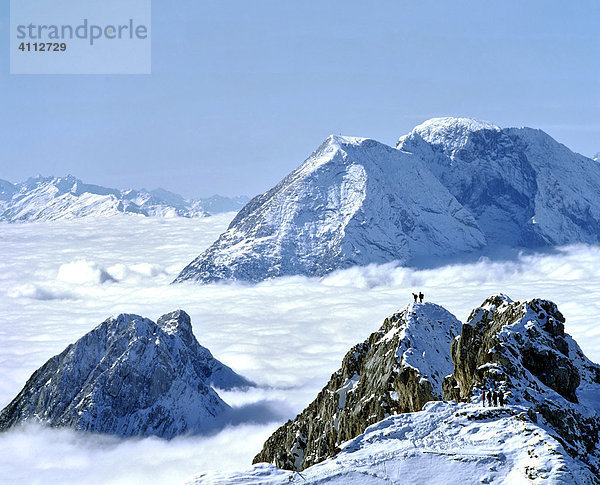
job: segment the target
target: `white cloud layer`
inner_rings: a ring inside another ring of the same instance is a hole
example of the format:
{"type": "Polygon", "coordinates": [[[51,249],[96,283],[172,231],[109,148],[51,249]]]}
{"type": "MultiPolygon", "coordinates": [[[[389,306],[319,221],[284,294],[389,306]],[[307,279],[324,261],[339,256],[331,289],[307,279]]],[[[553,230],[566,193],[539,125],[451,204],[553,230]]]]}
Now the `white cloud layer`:
{"type": "Polygon", "coordinates": [[[384,318],[408,302],[412,291],[423,290],[427,300],[442,304],[464,322],[470,310],[491,294],[503,292],[515,299],[538,297],[554,300],[567,318],[566,327],[593,361],[600,361],[600,328],[596,323],[600,310],[600,248],[574,245],[553,255],[530,255],[511,262],[483,261],[420,271],[386,265],[338,271],[321,280],[299,277],[284,278],[255,285],[169,285],[172,278],[226,227],[232,214],[192,220],[123,217],[47,223],[0,225],[0,407],[4,406],[16,395],[34,370],[110,315],[122,312],[137,313],[154,319],[176,308],[183,308],[191,315],[197,339],[220,359],[263,387],[245,393],[235,392],[219,393],[233,406],[232,425],[211,437],[185,437],[170,441],[155,439],[127,440],[31,427],[0,434],[0,483],[180,483],[185,477],[207,470],[247,467],[269,433],[312,400],[350,347],[378,328],[384,318]]]}

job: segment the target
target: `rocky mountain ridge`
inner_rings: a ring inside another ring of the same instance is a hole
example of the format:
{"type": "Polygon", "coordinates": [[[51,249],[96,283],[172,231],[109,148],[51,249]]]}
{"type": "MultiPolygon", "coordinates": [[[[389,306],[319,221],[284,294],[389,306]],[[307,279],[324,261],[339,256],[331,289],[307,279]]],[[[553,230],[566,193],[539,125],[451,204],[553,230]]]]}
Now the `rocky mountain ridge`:
{"type": "Polygon", "coordinates": [[[252,199],[238,214],[218,240],[186,267],[174,281],[211,282],[225,280],[261,281],[273,277],[289,275],[321,276],[335,270],[352,266],[396,262],[403,265],[427,265],[434,261],[454,261],[481,255],[514,254],[519,250],[536,250],[574,243],[600,244],[600,165],[593,160],[572,152],[542,131],[529,128],[500,128],[490,123],[463,118],[436,118],[423,123],[399,140],[395,149],[371,139],[332,135],[298,168],[270,190],[252,199]]]}
{"type": "Polygon", "coordinates": [[[109,318],[59,354],[50,359],[32,375],[21,392],[0,413],[0,431],[31,421],[55,427],[69,427],[80,430],[113,434],[121,436],[153,435],[169,438],[186,433],[195,433],[211,430],[229,407],[217,394],[211,386],[226,389],[249,386],[251,383],[214,358],[208,350],[200,345],[193,334],[190,317],[181,309],[162,316],[155,322],[137,315],[123,314],[109,318]]]}
{"type": "Polygon", "coordinates": [[[0,221],[16,222],[21,221],[50,221],[60,219],[71,219],[90,216],[112,216],[125,213],[161,217],[201,217],[222,212],[237,211],[249,200],[245,197],[228,198],[216,195],[209,198],[194,200],[187,200],[177,194],[161,189],[149,190],[118,190],[85,183],[70,175],[64,177],[33,177],[24,182],[15,184],[0,179],[0,221]]]}
{"type": "MultiPolygon", "coordinates": [[[[485,457],[491,445],[495,449],[492,469],[488,458],[482,461],[478,476],[510,477],[514,480],[528,480],[541,483],[600,483],[600,366],[587,359],[575,341],[564,330],[565,319],[554,303],[539,299],[514,302],[503,294],[487,298],[462,325],[443,308],[430,304],[413,304],[386,320],[381,329],[346,355],[341,368],[305,410],[273,433],[254,460],[256,464],[265,462],[286,470],[305,470],[309,476],[322,476],[323,470],[336,479],[352,475],[348,470],[341,474],[340,463],[347,463],[352,470],[353,454],[359,447],[364,456],[363,474],[373,460],[369,454],[393,456],[397,447],[403,451],[392,460],[397,469],[407,469],[413,453],[422,453],[413,438],[418,437],[429,452],[446,456],[459,455],[469,432],[476,436],[484,425],[482,440],[495,436],[497,441],[484,441],[477,445],[468,439],[473,449],[467,455],[485,457]],[[481,393],[502,390],[507,402],[504,406],[482,406],[481,393]],[[374,430],[379,430],[377,441],[396,434],[403,444],[385,443],[390,449],[369,445],[374,430]],[[537,438],[515,446],[522,438],[513,433],[524,433],[537,438]],[[405,429],[416,426],[416,421],[422,422],[408,440],[405,429]],[[513,461],[496,458],[516,453],[513,461]]],[[[255,464],[268,477],[275,483],[283,476],[275,469],[255,464]]]]}

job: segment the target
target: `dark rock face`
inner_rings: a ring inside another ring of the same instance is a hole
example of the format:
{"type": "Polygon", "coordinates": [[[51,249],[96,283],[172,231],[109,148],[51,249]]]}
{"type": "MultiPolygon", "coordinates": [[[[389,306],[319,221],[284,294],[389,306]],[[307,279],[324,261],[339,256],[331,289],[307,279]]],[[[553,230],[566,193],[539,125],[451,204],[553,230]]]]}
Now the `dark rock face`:
{"type": "Polygon", "coordinates": [[[108,319],[45,364],[33,374],[17,397],[0,412],[0,430],[5,430],[25,421],[36,421],[53,426],[63,426],[83,430],[128,436],[137,435],[155,435],[168,438],[184,433],[204,431],[211,428],[220,414],[230,408],[209,385],[213,383],[223,388],[249,385],[249,382],[215,359],[206,348],[199,345],[193,334],[190,317],[184,311],[179,310],[159,317],[157,323],[137,315],[123,314],[108,319]]]}
{"type": "Polygon", "coordinates": [[[461,333],[452,343],[451,355],[455,367],[452,375],[445,378],[443,383],[444,399],[467,400],[480,394],[482,389],[499,388],[508,396],[509,402],[529,407],[528,415],[531,420],[545,424],[554,430],[570,455],[584,461],[596,475],[600,470],[600,451],[597,446],[600,438],[600,403],[596,401],[600,392],[600,366],[588,360],[574,340],[564,332],[564,318],[554,303],[538,299],[514,302],[503,294],[490,298],[472,312],[461,333]]]}
{"type": "Polygon", "coordinates": [[[263,462],[273,463],[278,467],[291,470],[302,470],[337,453],[339,444],[359,435],[369,426],[392,414],[420,411],[426,402],[442,399],[441,383],[444,376],[452,371],[449,352],[450,343],[460,330],[460,323],[454,316],[438,305],[426,303],[409,305],[406,309],[386,319],[379,331],[374,333],[365,341],[352,348],[343,359],[341,368],[331,376],[330,380],[317,397],[302,413],[279,428],[265,443],[263,449],[254,459],[254,463],[263,462]]]}

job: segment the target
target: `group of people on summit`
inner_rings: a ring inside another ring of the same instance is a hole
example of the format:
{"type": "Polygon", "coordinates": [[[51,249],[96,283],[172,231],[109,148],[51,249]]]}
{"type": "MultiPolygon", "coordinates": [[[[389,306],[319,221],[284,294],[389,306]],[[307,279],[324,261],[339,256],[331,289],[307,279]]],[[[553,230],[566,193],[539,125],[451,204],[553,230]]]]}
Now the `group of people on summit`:
{"type": "Polygon", "coordinates": [[[497,391],[493,390],[487,390],[483,389],[482,392],[482,404],[485,408],[486,399],[489,407],[496,406],[504,406],[505,402],[504,393],[500,390],[497,391]]]}
{"type": "Polygon", "coordinates": [[[424,294],[421,292],[417,293],[412,293],[413,298],[415,303],[418,302],[422,303],[424,298],[424,294]]]}

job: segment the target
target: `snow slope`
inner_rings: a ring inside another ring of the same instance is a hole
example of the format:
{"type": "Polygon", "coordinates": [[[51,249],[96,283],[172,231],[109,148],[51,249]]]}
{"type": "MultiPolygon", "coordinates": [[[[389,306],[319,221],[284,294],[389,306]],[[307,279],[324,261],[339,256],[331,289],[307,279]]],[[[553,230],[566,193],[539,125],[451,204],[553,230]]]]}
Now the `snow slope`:
{"type": "Polygon", "coordinates": [[[124,213],[166,217],[201,217],[213,213],[239,210],[248,199],[244,197],[230,198],[215,196],[205,199],[189,201],[178,195],[163,189],[156,189],[151,191],[141,190],[118,190],[84,183],[80,180],[70,175],[65,177],[33,177],[22,183],[14,184],[0,179],[0,220],[12,222],[19,221],[48,221],[60,219],[71,219],[89,216],[111,216],[124,213]]]}
{"type": "Polygon", "coordinates": [[[169,438],[182,434],[211,430],[229,407],[212,388],[211,384],[223,389],[250,385],[249,382],[215,359],[207,349],[199,345],[192,332],[190,316],[178,309],[159,318],[156,323],[139,315],[122,314],[108,319],[45,364],[33,374],[17,397],[0,412],[0,430],[5,430],[28,421],[40,422],[55,427],[67,427],[122,436],[153,435],[169,438]]]}
{"type": "Polygon", "coordinates": [[[355,485],[386,484],[447,484],[459,482],[466,485],[486,483],[505,484],[549,484],[580,485],[597,483],[597,479],[568,455],[552,431],[529,421],[524,417],[526,409],[515,406],[508,408],[483,408],[477,405],[449,402],[430,402],[419,412],[391,416],[369,427],[363,434],[345,443],[338,455],[298,473],[287,471],[265,463],[258,464],[244,471],[199,474],[187,483],[199,485],[252,484],[270,485],[291,483],[355,485]]]}
{"type": "Polygon", "coordinates": [[[456,254],[477,250],[485,245],[485,240],[472,217],[417,158],[372,140],[332,135],[298,168],[272,189],[250,201],[232,222],[227,231],[206,251],[183,270],[176,281],[214,281],[224,279],[236,279],[256,281],[275,276],[296,274],[323,275],[337,268],[398,260],[406,264],[423,257],[456,254]]]}

